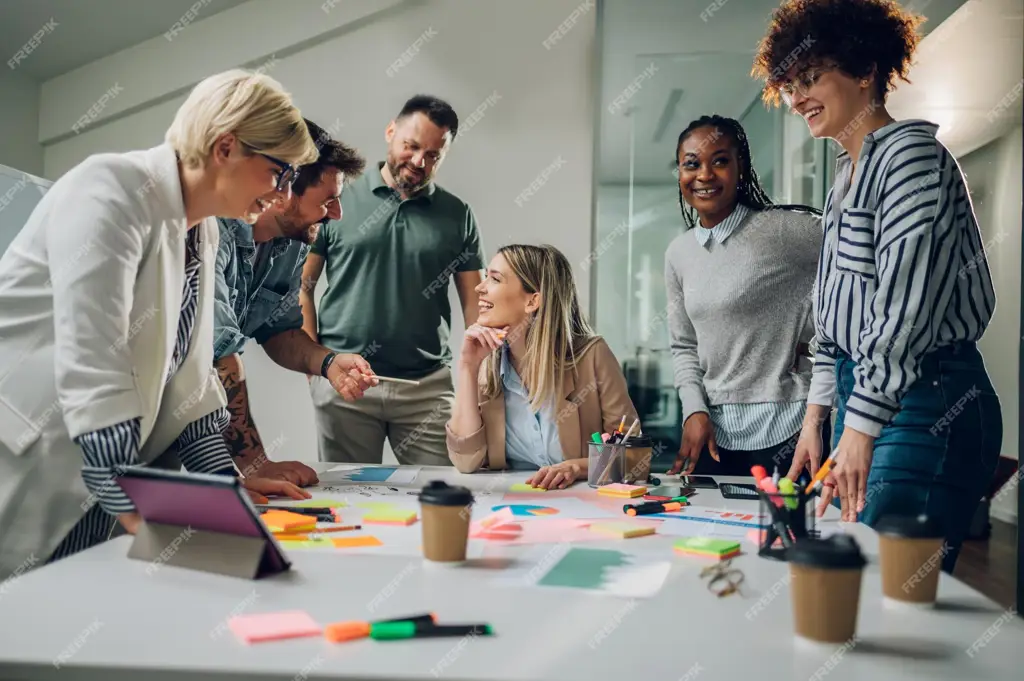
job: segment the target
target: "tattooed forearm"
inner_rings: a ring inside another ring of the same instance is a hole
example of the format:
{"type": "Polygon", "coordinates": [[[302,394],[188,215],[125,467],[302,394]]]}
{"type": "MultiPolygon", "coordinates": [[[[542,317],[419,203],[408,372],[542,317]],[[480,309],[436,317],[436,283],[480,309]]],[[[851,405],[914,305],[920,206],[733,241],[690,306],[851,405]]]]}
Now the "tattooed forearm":
{"type": "Polygon", "coordinates": [[[249,408],[247,389],[241,361],[238,355],[234,354],[216,361],[218,374],[227,394],[228,408],[231,416],[229,424],[224,434],[226,442],[233,456],[237,458],[240,468],[253,463],[258,459],[265,458],[263,445],[249,408]]]}

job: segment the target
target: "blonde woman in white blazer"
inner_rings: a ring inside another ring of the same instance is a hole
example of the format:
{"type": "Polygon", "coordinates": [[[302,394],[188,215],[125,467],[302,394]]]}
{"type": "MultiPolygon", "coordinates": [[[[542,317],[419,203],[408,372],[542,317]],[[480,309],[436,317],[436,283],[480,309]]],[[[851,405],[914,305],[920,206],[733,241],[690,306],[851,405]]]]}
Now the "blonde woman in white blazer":
{"type": "MultiPolygon", "coordinates": [[[[318,154],[299,112],[277,82],[265,76],[237,70],[210,77],[199,84],[178,111],[162,145],[143,151],[94,155],[57,180],[0,260],[0,581],[107,539],[118,519],[126,531],[133,533],[140,519],[114,479],[119,467],[134,465],[184,466],[191,472],[237,474],[221,432],[228,419],[224,394],[213,365],[214,268],[218,244],[217,216],[254,220],[268,205],[289,192],[296,166],[313,162],[318,154]]],[[[284,481],[249,479],[244,484],[256,493],[305,497],[309,494],[284,481]]]]}

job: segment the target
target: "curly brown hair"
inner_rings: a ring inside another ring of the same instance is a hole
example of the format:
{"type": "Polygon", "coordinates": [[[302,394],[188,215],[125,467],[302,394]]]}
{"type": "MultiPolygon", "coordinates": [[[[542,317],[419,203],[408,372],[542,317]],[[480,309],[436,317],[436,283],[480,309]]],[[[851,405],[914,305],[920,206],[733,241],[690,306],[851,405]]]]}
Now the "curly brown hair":
{"type": "Polygon", "coordinates": [[[920,41],[918,28],[926,18],[905,10],[894,0],[786,0],[773,13],[767,34],[759,43],[751,74],[754,78],[765,82],[762,98],[767,105],[778,105],[781,98],[780,88],[794,71],[798,73],[809,66],[830,63],[854,78],[867,78],[877,67],[876,94],[883,102],[899,78],[909,83],[908,74],[912,57],[920,41]]]}

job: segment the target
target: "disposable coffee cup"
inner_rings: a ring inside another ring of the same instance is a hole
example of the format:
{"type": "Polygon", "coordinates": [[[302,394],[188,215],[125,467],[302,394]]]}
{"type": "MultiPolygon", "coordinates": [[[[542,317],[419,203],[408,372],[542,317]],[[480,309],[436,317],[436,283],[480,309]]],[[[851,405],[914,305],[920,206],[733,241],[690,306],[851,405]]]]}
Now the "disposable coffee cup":
{"type": "Polygon", "coordinates": [[[931,607],[935,604],[939,577],[946,550],[943,533],[937,522],[927,516],[901,516],[891,515],[880,518],[875,528],[880,536],[880,560],[883,594],[888,604],[931,607]]]}
{"type": "Polygon", "coordinates": [[[849,642],[855,635],[862,574],[866,561],[856,541],[850,535],[838,534],[823,540],[807,538],[797,540],[786,554],[790,567],[792,601],[795,632],[798,637],[812,642],[835,644],[849,642]]]}
{"type": "Polygon", "coordinates": [[[645,435],[630,438],[623,444],[625,461],[624,482],[628,484],[646,484],[649,476],[652,458],[652,439],[645,435]]]}
{"type": "Polygon", "coordinates": [[[465,563],[473,497],[469,489],[457,486],[450,486],[442,481],[432,481],[420,492],[423,555],[426,561],[440,565],[457,565],[465,563]]]}

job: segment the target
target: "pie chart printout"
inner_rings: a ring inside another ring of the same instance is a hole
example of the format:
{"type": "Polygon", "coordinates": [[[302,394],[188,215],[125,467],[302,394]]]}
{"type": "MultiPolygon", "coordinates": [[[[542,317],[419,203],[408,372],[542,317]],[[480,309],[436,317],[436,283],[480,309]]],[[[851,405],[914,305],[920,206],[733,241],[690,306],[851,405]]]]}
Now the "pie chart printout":
{"type": "Polygon", "coordinates": [[[514,516],[523,517],[556,515],[559,511],[557,509],[545,506],[521,504],[506,504],[492,507],[492,511],[497,512],[507,508],[512,512],[514,516]]]}

